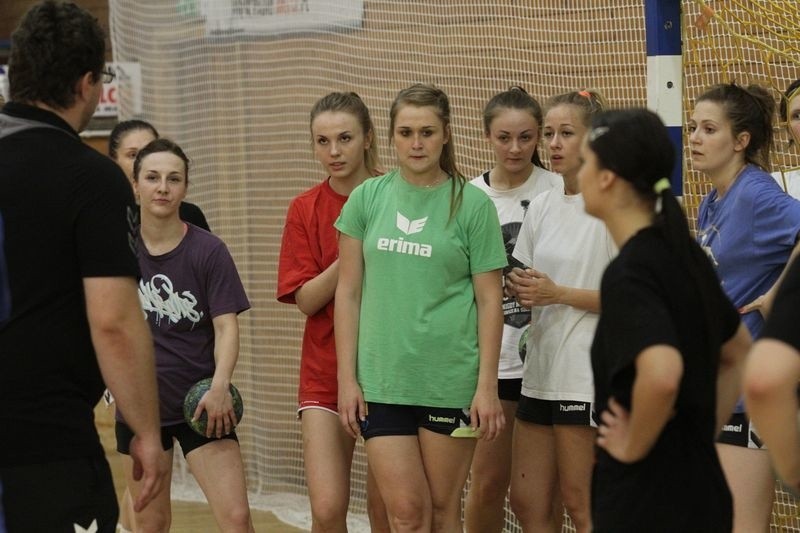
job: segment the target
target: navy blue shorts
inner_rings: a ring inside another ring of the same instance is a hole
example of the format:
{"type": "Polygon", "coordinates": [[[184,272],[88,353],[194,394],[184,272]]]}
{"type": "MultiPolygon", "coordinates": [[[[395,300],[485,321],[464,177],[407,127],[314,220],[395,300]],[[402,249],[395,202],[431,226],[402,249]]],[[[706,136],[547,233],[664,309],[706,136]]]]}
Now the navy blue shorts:
{"type": "Polygon", "coordinates": [[[454,437],[478,437],[470,428],[470,408],[446,408],[388,404],[367,402],[367,419],[361,423],[361,433],[365,440],[375,437],[382,436],[417,435],[421,427],[433,432],[454,437]]]}
{"type": "MultiPolygon", "coordinates": [[[[217,440],[228,439],[239,441],[234,430],[229,435],[223,435],[220,439],[214,438],[208,438],[197,433],[186,423],[176,424],[177,425],[161,426],[161,433],[162,446],[165,451],[173,449],[173,438],[179,441],[184,458],[192,451],[204,445],[217,440]]],[[[115,427],[115,431],[117,443],[117,451],[122,454],[126,455],[130,455],[130,444],[134,434],[126,424],[120,422],[116,422],[115,427]]]]}
{"type": "Polygon", "coordinates": [[[532,398],[522,395],[519,400],[516,418],[524,422],[548,426],[559,425],[572,425],[598,427],[598,418],[593,408],[593,404],[589,402],[561,401],[544,400],[532,398]]]}

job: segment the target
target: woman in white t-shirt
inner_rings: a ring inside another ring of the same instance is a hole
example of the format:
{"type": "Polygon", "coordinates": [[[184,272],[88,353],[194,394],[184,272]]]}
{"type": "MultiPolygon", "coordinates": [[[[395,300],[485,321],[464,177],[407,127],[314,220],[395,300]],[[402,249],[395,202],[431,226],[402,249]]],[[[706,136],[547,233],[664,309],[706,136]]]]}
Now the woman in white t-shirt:
{"type": "MultiPolygon", "coordinates": [[[[797,145],[800,141],[800,79],[797,79],[788,86],[781,99],[779,110],[781,122],[785,125],[790,135],[790,145],[797,145]]],[[[772,174],[783,190],[792,196],[800,199],[800,168],[794,168],[792,169],[782,169],[772,174]]]]}
{"type": "MultiPolygon", "coordinates": [[[[529,205],[538,194],[562,184],[561,177],[545,169],[538,153],[543,117],[540,104],[521,87],[514,86],[493,96],[486,105],[483,112],[484,133],[495,154],[495,166],[470,182],[485,192],[491,199],[497,209],[509,263],[513,263],[512,252],[529,205]]],[[[508,426],[494,441],[479,441],[472,460],[470,486],[465,508],[465,521],[467,531],[501,532],[504,524],[504,506],[511,476],[511,448],[513,424],[522,382],[522,373],[525,350],[519,347],[530,322],[530,310],[521,306],[513,297],[506,295],[503,299],[504,323],[498,375],[498,392],[508,426]]]]}
{"type": "Polygon", "coordinates": [[[599,314],[599,289],[603,270],[616,252],[613,243],[603,223],[585,213],[577,177],[581,165],[580,146],[593,116],[605,108],[601,95],[594,91],[580,90],[555,96],[547,101],[543,135],[550,157],[551,169],[561,174],[564,186],[540,194],[532,202],[519,234],[513,255],[525,268],[516,268],[506,277],[506,289],[524,306],[532,308],[531,321],[521,394],[514,429],[512,459],[511,506],[525,531],[554,531],[561,517],[553,511],[554,503],[560,497],[578,532],[590,532],[590,487],[597,422],[593,409],[594,390],[589,352],[599,314]]]}

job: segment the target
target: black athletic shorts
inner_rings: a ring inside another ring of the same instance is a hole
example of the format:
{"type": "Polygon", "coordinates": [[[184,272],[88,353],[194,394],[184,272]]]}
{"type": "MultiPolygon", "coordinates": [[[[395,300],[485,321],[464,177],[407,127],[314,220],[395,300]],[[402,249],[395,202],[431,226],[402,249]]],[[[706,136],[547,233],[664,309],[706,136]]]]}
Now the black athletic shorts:
{"type": "Polygon", "coordinates": [[[754,427],[745,413],[734,413],[724,426],[717,439],[717,442],[730,445],[752,449],[767,449],[754,427]]]}
{"type": "Polygon", "coordinates": [[[93,531],[99,533],[112,533],[116,532],[119,510],[112,475],[108,464],[103,456],[16,466],[0,467],[0,482],[2,486],[2,508],[5,513],[6,528],[10,532],[74,533],[78,531],[93,531]]]}
{"type": "Polygon", "coordinates": [[[434,432],[455,437],[478,437],[470,428],[470,411],[468,407],[464,409],[401,405],[367,402],[367,419],[361,423],[361,433],[365,440],[373,437],[382,436],[417,435],[421,427],[434,432]]]}
{"type": "Polygon", "coordinates": [[[550,426],[555,425],[573,425],[597,427],[597,416],[593,408],[593,404],[589,402],[561,401],[542,400],[521,395],[517,409],[516,418],[524,422],[550,426]]]}
{"type": "Polygon", "coordinates": [[[520,397],[521,392],[522,378],[516,379],[498,379],[498,391],[499,399],[502,400],[518,402],[520,397]]]}
{"type": "MultiPolygon", "coordinates": [[[[162,446],[165,451],[173,449],[173,438],[179,441],[184,458],[192,451],[206,444],[217,440],[228,439],[239,441],[234,430],[229,435],[223,435],[220,439],[214,438],[208,438],[197,433],[186,423],[176,424],[177,425],[161,426],[161,433],[162,446]]],[[[130,444],[134,434],[126,424],[120,422],[116,422],[115,427],[115,431],[117,443],[117,451],[122,454],[126,455],[130,455],[130,444]]]]}

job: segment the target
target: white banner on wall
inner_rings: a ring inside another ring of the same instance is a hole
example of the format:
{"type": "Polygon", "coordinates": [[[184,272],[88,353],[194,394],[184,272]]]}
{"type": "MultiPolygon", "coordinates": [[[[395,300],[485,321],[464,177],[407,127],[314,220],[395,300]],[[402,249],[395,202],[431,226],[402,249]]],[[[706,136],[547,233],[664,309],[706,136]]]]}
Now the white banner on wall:
{"type": "MultiPolygon", "coordinates": [[[[125,91],[129,96],[134,116],[142,113],[141,84],[141,67],[139,63],[129,62],[107,63],[106,68],[111,68],[116,74],[115,78],[109,83],[104,83],[103,90],[98,106],[93,117],[118,117],[120,90],[125,91]]],[[[9,68],[5,65],[0,65],[0,94],[6,102],[9,98],[7,73],[9,68]]]]}
{"type": "Polygon", "coordinates": [[[361,27],[364,9],[363,0],[199,0],[200,15],[205,18],[206,35],[218,37],[259,36],[268,36],[319,30],[335,30],[361,27]]]}
{"type": "Polygon", "coordinates": [[[142,111],[141,82],[141,64],[132,62],[114,62],[106,65],[117,74],[111,83],[104,84],[104,89],[94,117],[116,117],[119,113],[120,91],[125,92],[130,99],[133,115],[139,115],[142,111]]]}

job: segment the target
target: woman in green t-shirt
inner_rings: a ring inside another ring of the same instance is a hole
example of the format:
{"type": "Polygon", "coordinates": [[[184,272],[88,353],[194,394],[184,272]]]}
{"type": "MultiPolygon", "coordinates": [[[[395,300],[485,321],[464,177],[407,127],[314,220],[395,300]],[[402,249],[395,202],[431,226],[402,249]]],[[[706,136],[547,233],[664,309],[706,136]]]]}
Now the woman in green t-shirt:
{"type": "Polygon", "coordinates": [[[350,196],[335,225],[341,233],[339,247],[340,271],[336,294],[335,329],[338,362],[340,418],[352,437],[365,437],[367,454],[394,531],[461,530],[460,502],[477,436],[492,441],[505,424],[497,392],[497,370],[503,321],[501,271],[507,261],[496,210],[487,195],[467,182],[455,166],[448,97],[440,89],[427,85],[414,85],[398,93],[390,111],[390,139],[396,150],[399,168],[362,184],[350,196]]]}

